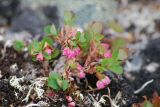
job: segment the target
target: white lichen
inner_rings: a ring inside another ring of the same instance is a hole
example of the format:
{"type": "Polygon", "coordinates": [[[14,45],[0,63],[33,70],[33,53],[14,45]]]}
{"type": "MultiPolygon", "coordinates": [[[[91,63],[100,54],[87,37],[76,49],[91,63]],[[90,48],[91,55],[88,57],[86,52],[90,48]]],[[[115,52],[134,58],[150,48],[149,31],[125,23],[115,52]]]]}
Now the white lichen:
{"type": "Polygon", "coordinates": [[[91,94],[88,95],[91,97],[91,98],[93,102],[93,106],[96,107],[101,107],[101,104],[105,104],[106,101],[105,100],[102,95],[102,97],[101,97],[99,101],[95,100],[91,94]]]}
{"type": "Polygon", "coordinates": [[[37,78],[31,81],[31,85],[29,85],[29,90],[26,97],[21,101],[24,102],[22,101],[28,102],[29,97],[32,91],[33,89],[35,93],[36,92],[38,98],[40,98],[38,99],[43,98],[44,90],[45,89],[42,89],[44,85],[46,80],[47,80],[47,77],[40,77],[42,78],[37,78]]]}
{"type": "Polygon", "coordinates": [[[38,103],[31,103],[24,107],[34,107],[32,106],[39,107],[48,107],[50,105],[48,103],[43,101],[39,101],[38,103]]]}
{"type": "Polygon", "coordinates": [[[19,83],[24,82],[24,77],[18,78],[16,76],[12,76],[9,82],[11,86],[17,89],[22,92],[23,91],[24,91],[26,87],[21,85],[21,84],[19,83]]]}
{"type": "Polygon", "coordinates": [[[108,87],[108,95],[103,95],[100,99],[99,101],[95,100],[91,94],[88,95],[91,97],[91,98],[93,102],[93,106],[96,107],[102,107],[101,104],[105,104],[106,102],[107,101],[103,98],[107,97],[110,101],[111,105],[111,107],[119,107],[119,105],[117,105],[118,102],[121,97],[122,93],[121,95],[121,92],[118,92],[115,98],[113,100],[110,96],[110,91],[108,87]]]}
{"type": "Polygon", "coordinates": [[[18,67],[16,63],[12,65],[11,64],[10,69],[13,73],[14,72],[19,69],[18,68],[18,67]]]}
{"type": "Polygon", "coordinates": [[[118,92],[115,98],[113,99],[111,98],[110,93],[110,89],[108,87],[108,95],[103,95],[102,98],[103,98],[107,97],[110,101],[111,105],[111,107],[119,107],[119,105],[117,104],[119,100],[120,99],[122,94],[120,93],[122,92],[118,92]]]}
{"type": "MultiPolygon", "coordinates": [[[[25,85],[27,84],[21,85],[20,83],[24,82],[24,77],[18,78],[16,76],[12,76],[9,82],[11,86],[17,89],[22,92],[23,92],[27,89],[29,89],[27,94],[26,96],[22,101],[22,102],[26,101],[24,102],[28,102],[29,98],[29,95],[30,97],[32,91],[36,93],[38,99],[39,97],[39,99],[43,98],[44,91],[43,87],[47,79],[47,77],[45,77],[37,78],[33,80],[29,80],[30,84],[31,83],[30,85],[25,85]]],[[[18,99],[18,96],[16,92],[15,91],[15,95],[18,99]]]]}

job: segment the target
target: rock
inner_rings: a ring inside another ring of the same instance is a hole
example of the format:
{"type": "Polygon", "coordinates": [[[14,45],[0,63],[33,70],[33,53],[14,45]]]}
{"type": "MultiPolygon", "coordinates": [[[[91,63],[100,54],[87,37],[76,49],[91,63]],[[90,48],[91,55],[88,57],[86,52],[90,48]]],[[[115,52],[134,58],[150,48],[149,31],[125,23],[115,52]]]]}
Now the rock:
{"type": "Polygon", "coordinates": [[[156,19],[155,22],[155,27],[158,32],[160,32],[160,19],[156,19]]]}
{"type": "Polygon", "coordinates": [[[33,34],[33,35],[38,34],[42,34],[44,26],[48,24],[49,22],[47,18],[46,19],[45,15],[40,12],[31,10],[29,9],[24,9],[18,16],[14,17],[12,23],[11,22],[11,27],[13,31],[20,31],[25,30],[33,34]]]}
{"type": "Polygon", "coordinates": [[[120,103],[121,106],[124,107],[130,107],[132,104],[137,102],[138,101],[138,97],[137,96],[133,94],[133,89],[131,85],[123,81],[121,81],[121,86],[122,96],[121,100],[122,100],[120,103]]]}
{"type": "Polygon", "coordinates": [[[143,51],[142,53],[144,54],[144,58],[146,62],[146,63],[155,62],[159,64],[160,64],[160,59],[159,54],[160,56],[160,44],[159,46],[160,42],[160,38],[155,38],[157,39],[150,40],[150,41],[147,46],[143,51]]]}
{"type": "Polygon", "coordinates": [[[17,32],[18,31],[26,30],[27,31],[34,35],[38,35],[39,34],[43,35],[44,34],[43,29],[46,25],[54,23],[58,28],[59,23],[58,10],[56,6],[50,5],[50,3],[46,1],[47,3],[46,5],[42,5],[40,1],[42,0],[40,0],[35,2],[33,1],[27,0],[22,0],[21,3],[20,9],[19,11],[13,19],[11,24],[11,28],[12,30],[17,32]]]}
{"type": "Polygon", "coordinates": [[[94,0],[90,1],[92,0],[75,0],[77,1],[73,0],[69,0],[66,2],[65,2],[62,0],[58,0],[56,1],[60,14],[60,15],[63,19],[64,11],[73,11],[77,17],[76,21],[76,25],[79,25],[80,27],[84,27],[84,25],[91,21],[95,20],[97,21],[101,21],[106,23],[106,21],[107,21],[111,18],[112,18],[113,15],[117,5],[116,1],[112,0],[113,1],[107,0],[99,0],[101,1],[94,0]],[[73,5],[74,3],[74,7],[73,5]]]}
{"type": "Polygon", "coordinates": [[[0,16],[6,19],[8,21],[6,22],[10,24],[11,21],[13,16],[17,13],[18,9],[20,3],[19,0],[1,0],[0,3],[0,16]]]}
{"type": "Polygon", "coordinates": [[[141,70],[141,68],[143,64],[143,60],[141,55],[137,54],[138,55],[134,55],[134,57],[130,60],[132,61],[126,61],[126,63],[124,67],[125,71],[128,72],[134,72],[132,71],[137,72],[140,70],[141,70]]]}
{"type": "Polygon", "coordinates": [[[53,72],[57,72],[63,74],[65,71],[65,64],[67,59],[65,58],[67,57],[61,56],[58,60],[56,64],[55,65],[54,70],[49,73],[52,74],[53,72]]]}
{"type": "Polygon", "coordinates": [[[36,10],[40,7],[48,6],[52,6],[55,5],[55,1],[57,0],[21,0],[21,4],[22,8],[28,8],[36,10]]]}
{"type": "MultiPolygon", "coordinates": [[[[150,84],[145,87],[141,92],[137,94],[139,100],[141,100],[141,96],[147,96],[148,98],[152,97],[154,91],[160,93],[159,83],[160,79],[159,80],[160,75],[160,71],[159,73],[160,67],[160,56],[159,58],[160,52],[160,38],[155,38],[157,39],[150,39],[146,47],[142,50],[141,50],[139,55],[138,56],[140,60],[140,57],[143,62],[142,66],[140,67],[139,72],[130,72],[131,76],[132,77],[128,78],[125,76],[128,81],[127,81],[132,87],[135,90],[139,89],[140,87],[148,81],[153,80],[151,79],[155,80],[150,84]],[[132,81],[131,78],[134,77],[134,78],[132,81]]],[[[135,68],[140,65],[138,63],[137,65],[133,67],[135,68]]],[[[140,61],[135,61],[138,62],[140,61]]]]}
{"type": "Polygon", "coordinates": [[[43,11],[45,15],[49,20],[49,23],[53,23],[58,27],[59,26],[59,22],[58,9],[56,6],[45,6],[44,8],[43,6],[43,11]]]}
{"type": "Polygon", "coordinates": [[[0,17],[0,28],[2,26],[6,26],[8,22],[7,19],[6,19],[2,17],[0,17]]]}
{"type": "Polygon", "coordinates": [[[133,30],[131,31],[137,33],[143,33],[141,32],[145,33],[144,32],[148,34],[153,34],[151,33],[155,32],[155,20],[160,18],[160,13],[158,9],[157,10],[152,7],[156,5],[151,6],[153,5],[146,5],[144,6],[143,4],[143,9],[141,3],[137,2],[139,3],[130,4],[128,7],[128,8],[121,10],[123,11],[118,11],[118,13],[114,16],[115,18],[124,28],[129,30],[129,29],[133,30]],[[152,13],[152,15],[149,14],[152,13]]]}
{"type": "Polygon", "coordinates": [[[151,72],[151,73],[156,71],[159,67],[160,65],[154,62],[153,62],[149,64],[144,68],[149,72],[151,72]]]}
{"type": "Polygon", "coordinates": [[[21,0],[21,3],[23,7],[28,7],[32,9],[36,9],[40,7],[51,6],[55,6],[55,4],[58,8],[59,12],[58,16],[59,14],[61,21],[62,22],[65,10],[66,11],[73,11],[76,15],[77,16],[76,25],[81,26],[79,27],[84,27],[85,24],[89,22],[94,20],[99,21],[105,22],[112,18],[112,17],[114,13],[113,11],[116,9],[117,3],[115,0],[109,1],[111,0],[99,0],[101,1],[94,0],[90,1],[92,0],[67,0],[67,2],[64,2],[64,0],[44,0],[46,1],[42,0],[35,1],[31,0],[21,0]]]}
{"type": "Polygon", "coordinates": [[[33,39],[31,34],[25,31],[18,32],[6,31],[4,35],[4,41],[9,41],[7,40],[11,41],[11,45],[15,40],[20,40],[28,42],[31,42],[32,38],[33,39]]]}

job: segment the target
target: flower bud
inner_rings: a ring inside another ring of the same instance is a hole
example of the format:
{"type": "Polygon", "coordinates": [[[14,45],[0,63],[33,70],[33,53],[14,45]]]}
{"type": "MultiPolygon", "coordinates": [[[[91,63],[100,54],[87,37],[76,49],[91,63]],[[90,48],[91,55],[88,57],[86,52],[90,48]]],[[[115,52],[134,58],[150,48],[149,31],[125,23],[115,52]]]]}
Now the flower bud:
{"type": "Polygon", "coordinates": [[[68,107],[75,107],[75,102],[70,102],[69,104],[68,102],[68,107]]]}
{"type": "Polygon", "coordinates": [[[40,61],[43,61],[44,59],[43,55],[44,54],[40,53],[38,55],[37,53],[36,60],[40,61]]]}
{"type": "Polygon", "coordinates": [[[82,71],[78,73],[78,77],[81,79],[85,78],[86,74],[82,71]]]}
{"type": "Polygon", "coordinates": [[[98,89],[104,89],[106,85],[101,81],[99,81],[101,80],[97,81],[96,85],[98,89]]]}
{"type": "Polygon", "coordinates": [[[52,53],[52,49],[50,48],[46,48],[45,51],[46,52],[50,55],[52,53]]]}
{"type": "Polygon", "coordinates": [[[72,102],[73,100],[71,96],[66,96],[66,98],[68,102],[72,102]]]}
{"type": "Polygon", "coordinates": [[[109,77],[107,75],[105,78],[101,80],[105,85],[109,85],[111,81],[109,77]]]}
{"type": "Polygon", "coordinates": [[[104,55],[105,58],[111,58],[112,56],[111,52],[109,51],[107,51],[104,55]]]}

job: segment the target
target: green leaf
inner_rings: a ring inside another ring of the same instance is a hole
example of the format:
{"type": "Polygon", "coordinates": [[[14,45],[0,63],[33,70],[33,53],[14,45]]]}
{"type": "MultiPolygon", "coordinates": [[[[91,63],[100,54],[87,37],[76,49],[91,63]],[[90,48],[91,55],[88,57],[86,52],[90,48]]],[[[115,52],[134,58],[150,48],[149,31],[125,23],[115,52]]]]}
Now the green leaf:
{"type": "Polygon", "coordinates": [[[115,21],[111,21],[108,23],[108,27],[119,33],[125,32],[124,31],[124,30],[122,26],[116,22],[115,21]]]}
{"type": "Polygon", "coordinates": [[[102,66],[97,66],[96,69],[98,71],[102,73],[102,72],[106,71],[106,68],[102,66]]]}
{"type": "Polygon", "coordinates": [[[70,63],[69,65],[71,69],[76,69],[77,68],[77,64],[75,63],[70,63]]]}
{"type": "Polygon", "coordinates": [[[50,33],[54,35],[58,35],[57,34],[56,28],[54,24],[52,24],[50,29],[50,33]]]}
{"type": "Polygon", "coordinates": [[[124,49],[120,49],[118,53],[118,57],[116,57],[120,60],[124,60],[127,59],[128,55],[127,51],[124,49]]]}
{"type": "Polygon", "coordinates": [[[91,34],[90,36],[88,32],[84,32],[84,36],[86,40],[86,42],[90,43],[88,42],[90,42],[92,38],[91,34]]]}
{"type": "Polygon", "coordinates": [[[49,56],[49,54],[45,52],[43,55],[44,55],[45,59],[50,60],[52,58],[50,54],[49,56]]]}
{"type": "Polygon", "coordinates": [[[61,79],[60,74],[56,73],[51,74],[48,78],[48,86],[56,90],[60,90],[60,88],[57,82],[57,79],[61,79]]]}
{"type": "Polygon", "coordinates": [[[62,88],[64,92],[69,86],[69,84],[67,80],[62,80],[62,88]]]}
{"type": "Polygon", "coordinates": [[[89,38],[88,33],[84,32],[85,33],[77,32],[76,37],[76,45],[80,46],[85,54],[86,53],[87,53],[89,49],[90,36],[89,38]]]}
{"type": "Polygon", "coordinates": [[[58,73],[55,72],[51,74],[48,78],[48,86],[56,90],[58,90],[62,89],[64,92],[69,86],[69,84],[67,80],[61,78],[63,77],[58,73]]]}
{"type": "Polygon", "coordinates": [[[123,73],[123,69],[121,65],[110,65],[108,68],[108,69],[117,74],[122,74],[123,73]]]}
{"type": "Polygon", "coordinates": [[[76,34],[76,38],[78,41],[81,35],[81,32],[79,30],[76,34]]]}
{"type": "Polygon", "coordinates": [[[32,57],[32,61],[36,62],[37,61],[36,57],[32,57]]]}
{"type": "Polygon", "coordinates": [[[56,80],[54,79],[48,79],[48,86],[56,90],[60,90],[60,89],[59,85],[58,85],[56,80]]]}
{"type": "Polygon", "coordinates": [[[144,102],[144,107],[153,107],[153,104],[151,102],[147,101],[144,102]]]}
{"type": "Polygon", "coordinates": [[[99,41],[103,39],[105,37],[102,35],[96,35],[95,38],[98,42],[99,41]]]}
{"type": "Polygon", "coordinates": [[[44,27],[44,31],[46,35],[50,35],[50,31],[51,25],[46,25],[48,26],[44,27]]]}
{"type": "Polygon", "coordinates": [[[103,59],[102,60],[101,65],[103,66],[110,65],[114,65],[112,64],[116,65],[120,64],[120,61],[116,60],[112,58],[106,59],[107,58],[103,59]]]}
{"type": "Polygon", "coordinates": [[[119,49],[114,49],[112,53],[112,57],[113,59],[117,59],[119,51],[119,49]]]}
{"type": "Polygon", "coordinates": [[[108,59],[102,59],[101,65],[103,66],[107,66],[105,65],[109,64],[108,59]]]}
{"type": "Polygon", "coordinates": [[[106,50],[100,43],[98,47],[99,49],[99,54],[103,56],[106,50]]]}
{"type": "Polygon", "coordinates": [[[126,40],[123,38],[119,38],[121,37],[117,38],[114,40],[113,39],[113,43],[112,46],[113,44],[113,49],[115,49],[124,48],[126,44],[126,40]]]}
{"type": "Polygon", "coordinates": [[[44,32],[45,32],[47,36],[52,35],[57,35],[57,32],[54,24],[50,25],[49,25],[44,28],[44,32]]]}
{"type": "Polygon", "coordinates": [[[65,11],[64,14],[64,20],[68,20],[72,19],[73,15],[73,13],[68,11],[65,11]]]}
{"type": "Polygon", "coordinates": [[[70,41],[70,44],[75,47],[77,47],[77,45],[76,41],[70,41]]]}
{"type": "Polygon", "coordinates": [[[38,41],[36,40],[34,40],[33,43],[33,50],[37,52],[43,51],[42,50],[42,49],[38,41]]]}
{"type": "Polygon", "coordinates": [[[84,53],[87,53],[89,50],[88,44],[85,43],[80,45],[83,50],[84,53]]]}
{"type": "Polygon", "coordinates": [[[50,76],[51,78],[56,79],[61,79],[61,75],[59,73],[55,72],[53,72],[50,76]]]}
{"type": "Polygon", "coordinates": [[[60,53],[61,52],[57,49],[55,49],[52,54],[51,56],[52,58],[56,58],[60,53]]]}
{"type": "Polygon", "coordinates": [[[62,80],[60,79],[56,79],[57,83],[60,88],[62,87],[62,80]]]}
{"type": "Polygon", "coordinates": [[[75,38],[78,40],[76,41],[78,45],[82,48],[83,52],[86,53],[89,51],[90,41],[90,35],[89,37],[88,33],[84,32],[86,33],[79,35],[79,37],[75,38]]]}
{"type": "Polygon", "coordinates": [[[44,46],[46,42],[49,46],[51,46],[53,45],[53,40],[49,37],[44,37],[42,41],[42,48],[46,48],[44,46]]]}
{"type": "Polygon", "coordinates": [[[86,39],[82,34],[79,39],[81,43],[82,41],[82,43],[86,42],[86,39]]]}
{"type": "Polygon", "coordinates": [[[88,29],[91,34],[92,32],[94,36],[95,33],[96,34],[100,34],[102,32],[103,28],[102,24],[99,22],[94,22],[92,23],[88,26],[88,29]]]}
{"type": "Polygon", "coordinates": [[[29,44],[28,46],[28,50],[31,54],[32,48],[32,44],[29,44]]]}
{"type": "Polygon", "coordinates": [[[13,45],[13,47],[16,51],[21,52],[23,51],[24,45],[23,41],[15,41],[13,45]]]}
{"type": "Polygon", "coordinates": [[[64,21],[65,25],[72,26],[74,25],[75,21],[75,17],[72,12],[70,12],[66,11],[64,14],[64,21]]]}

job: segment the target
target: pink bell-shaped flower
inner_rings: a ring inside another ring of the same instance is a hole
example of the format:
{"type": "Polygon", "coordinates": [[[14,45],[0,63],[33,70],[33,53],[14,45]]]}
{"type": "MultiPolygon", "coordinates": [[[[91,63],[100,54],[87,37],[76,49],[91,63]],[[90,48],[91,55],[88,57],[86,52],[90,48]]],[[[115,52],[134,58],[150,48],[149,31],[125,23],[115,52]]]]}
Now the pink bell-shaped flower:
{"type": "Polygon", "coordinates": [[[44,59],[43,55],[44,54],[40,53],[38,55],[37,53],[36,60],[40,61],[43,61],[44,59]]]}
{"type": "Polygon", "coordinates": [[[96,85],[98,89],[104,89],[106,86],[103,82],[99,80],[100,81],[97,81],[96,85]]]}
{"type": "Polygon", "coordinates": [[[107,75],[105,78],[101,80],[106,86],[110,84],[111,81],[109,77],[107,75]]]}
{"type": "Polygon", "coordinates": [[[45,52],[49,54],[49,56],[52,52],[52,49],[47,47],[45,50],[45,52]]]}
{"type": "Polygon", "coordinates": [[[111,52],[109,51],[107,51],[104,55],[105,58],[111,58],[112,56],[111,52]]]}
{"type": "Polygon", "coordinates": [[[68,102],[72,102],[73,100],[71,96],[66,96],[66,98],[68,102]]]}
{"type": "Polygon", "coordinates": [[[70,102],[69,104],[68,102],[68,107],[75,107],[75,102],[70,102]]]}
{"type": "Polygon", "coordinates": [[[78,73],[78,77],[81,79],[85,78],[86,74],[82,71],[81,71],[78,73]]]}

